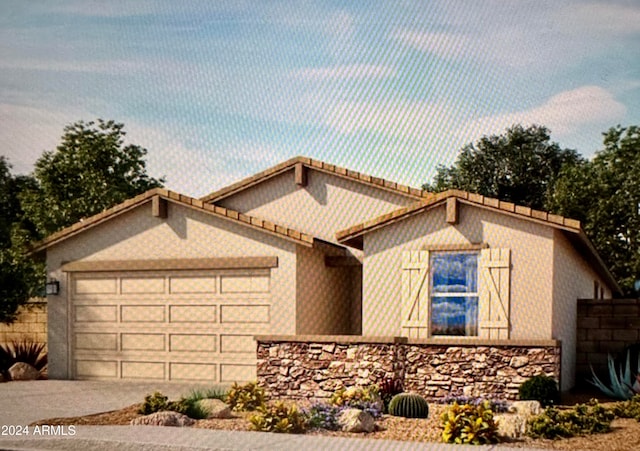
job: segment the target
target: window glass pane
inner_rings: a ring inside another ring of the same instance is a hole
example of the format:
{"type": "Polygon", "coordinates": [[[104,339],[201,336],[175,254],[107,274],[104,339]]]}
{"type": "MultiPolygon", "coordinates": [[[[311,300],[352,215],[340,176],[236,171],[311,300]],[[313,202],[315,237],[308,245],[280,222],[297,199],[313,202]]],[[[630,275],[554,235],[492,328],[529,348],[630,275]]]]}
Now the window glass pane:
{"type": "Polygon", "coordinates": [[[478,333],[477,328],[478,306],[478,298],[474,296],[464,297],[440,297],[432,296],[431,323],[431,335],[438,335],[461,336],[476,336],[478,333]]]}
{"type": "Polygon", "coordinates": [[[431,263],[432,273],[432,293],[477,293],[477,254],[473,253],[437,253],[433,255],[431,263]]]}

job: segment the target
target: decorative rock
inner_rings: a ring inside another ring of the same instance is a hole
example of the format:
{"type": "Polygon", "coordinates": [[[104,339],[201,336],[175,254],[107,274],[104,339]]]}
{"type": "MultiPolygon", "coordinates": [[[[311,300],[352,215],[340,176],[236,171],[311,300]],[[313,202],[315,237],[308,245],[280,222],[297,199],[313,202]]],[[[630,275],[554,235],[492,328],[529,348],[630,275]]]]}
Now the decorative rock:
{"type": "Polygon", "coordinates": [[[40,372],[35,368],[29,364],[22,362],[16,362],[9,370],[9,375],[12,380],[17,381],[21,381],[36,380],[40,376],[40,372]]]}
{"type": "Polygon", "coordinates": [[[527,418],[525,415],[515,414],[499,414],[494,416],[494,420],[498,423],[498,435],[509,438],[518,438],[523,436],[526,434],[527,418]]]}
{"type": "Polygon", "coordinates": [[[191,426],[196,422],[187,416],[174,411],[160,411],[152,414],[132,419],[130,424],[133,425],[169,426],[178,427],[191,426]]]}
{"type": "Polygon", "coordinates": [[[529,417],[539,415],[542,411],[541,405],[538,401],[530,400],[528,401],[514,401],[509,408],[509,412],[515,413],[521,415],[523,415],[528,418],[529,417]]]}
{"type": "Polygon", "coordinates": [[[222,401],[218,399],[202,399],[197,402],[197,405],[209,412],[208,419],[227,419],[232,418],[231,409],[227,404],[222,401]]]}
{"type": "Polygon", "coordinates": [[[371,414],[368,413],[359,409],[344,409],[338,419],[338,421],[342,431],[355,433],[370,432],[374,431],[375,427],[375,421],[371,414]]]}

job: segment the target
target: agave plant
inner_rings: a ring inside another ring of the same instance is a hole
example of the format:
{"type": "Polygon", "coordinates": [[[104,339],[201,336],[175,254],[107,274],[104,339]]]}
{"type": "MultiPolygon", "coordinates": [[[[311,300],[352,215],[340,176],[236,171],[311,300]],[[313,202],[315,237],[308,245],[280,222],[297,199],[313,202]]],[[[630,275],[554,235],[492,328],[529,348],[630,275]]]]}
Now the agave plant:
{"type": "Polygon", "coordinates": [[[591,368],[593,378],[588,382],[597,387],[603,393],[609,397],[617,399],[627,400],[632,398],[635,394],[640,393],[640,359],[638,359],[638,365],[634,374],[631,370],[631,355],[628,350],[625,365],[620,365],[620,368],[616,368],[615,360],[609,353],[608,358],[608,366],[610,383],[609,387],[599,379],[592,367],[591,368]]]}

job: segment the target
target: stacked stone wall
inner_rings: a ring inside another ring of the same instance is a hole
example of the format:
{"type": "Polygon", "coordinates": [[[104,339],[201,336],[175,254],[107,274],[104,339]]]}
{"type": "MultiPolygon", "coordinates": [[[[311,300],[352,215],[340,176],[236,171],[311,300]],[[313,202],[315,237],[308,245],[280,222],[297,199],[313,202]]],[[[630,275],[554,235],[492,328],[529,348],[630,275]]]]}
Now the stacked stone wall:
{"type": "Polygon", "coordinates": [[[345,336],[335,337],[310,336],[306,337],[257,337],[257,381],[272,395],[278,397],[319,399],[329,397],[337,388],[361,385],[378,384],[389,378],[400,380],[406,391],[418,392],[430,400],[455,395],[478,396],[505,399],[517,399],[519,385],[532,375],[545,374],[559,381],[560,375],[560,342],[552,341],[509,344],[510,342],[495,343],[465,342],[461,340],[450,340],[446,345],[427,341],[412,342],[403,337],[375,338],[345,336]]]}

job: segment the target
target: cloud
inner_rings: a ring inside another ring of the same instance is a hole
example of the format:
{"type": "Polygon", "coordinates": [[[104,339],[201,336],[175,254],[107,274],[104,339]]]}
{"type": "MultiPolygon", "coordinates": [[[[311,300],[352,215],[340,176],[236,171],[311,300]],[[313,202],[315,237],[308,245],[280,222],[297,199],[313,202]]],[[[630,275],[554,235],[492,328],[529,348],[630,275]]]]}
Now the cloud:
{"type": "Polygon", "coordinates": [[[71,111],[56,111],[43,108],[5,103],[0,103],[0,145],[4,156],[8,157],[15,173],[26,174],[32,171],[34,162],[38,159],[45,150],[54,150],[59,142],[65,126],[77,120],[79,116],[71,111]]]}
{"type": "Polygon", "coordinates": [[[406,138],[423,138],[437,121],[448,115],[445,107],[441,104],[405,99],[390,99],[377,102],[363,101],[339,101],[331,105],[324,118],[325,124],[344,134],[354,134],[360,132],[372,132],[390,136],[406,138]]]}
{"type": "Polygon", "coordinates": [[[462,131],[466,141],[478,138],[480,135],[499,134],[512,125],[518,123],[525,125],[537,124],[547,126],[556,135],[562,137],[570,135],[579,131],[581,127],[586,125],[599,126],[606,124],[610,125],[624,118],[627,109],[624,104],[614,98],[610,92],[598,86],[590,85],[559,93],[550,98],[540,106],[527,110],[485,117],[473,121],[462,131]]]}
{"type": "Polygon", "coordinates": [[[42,71],[69,72],[94,73],[117,74],[130,74],[134,71],[140,70],[148,66],[140,62],[121,60],[99,61],[70,61],[68,62],[57,60],[38,59],[38,60],[18,58],[16,59],[5,58],[0,61],[0,69],[12,69],[42,71]]]}
{"type": "Polygon", "coordinates": [[[391,34],[391,39],[398,41],[417,50],[438,56],[444,58],[454,58],[461,55],[461,53],[468,44],[468,39],[462,35],[450,33],[444,33],[422,32],[405,29],[400,29],[391,34]]]}
{"type": "Polygon", "coordinates": [[[398,71],[393,67],[378,65],[354,64],[352,65],[344,65],[331,67],[311,68],[305,68],[293,72],[294,77],[310,81],[341,80],[356,80],[381,79],[395,77],[398,71]]]}
{"type": "Polygon", "coordinates": [[[558,13],[553,15],[553,21],[558,25],[575,33],[587,33],[593,36],[595,34],[599,35],[616,36],[640,33],[640,5],[636,4],[617,4],[611,1],[601,2],[579,3],[563,7],[558,13]]]}

